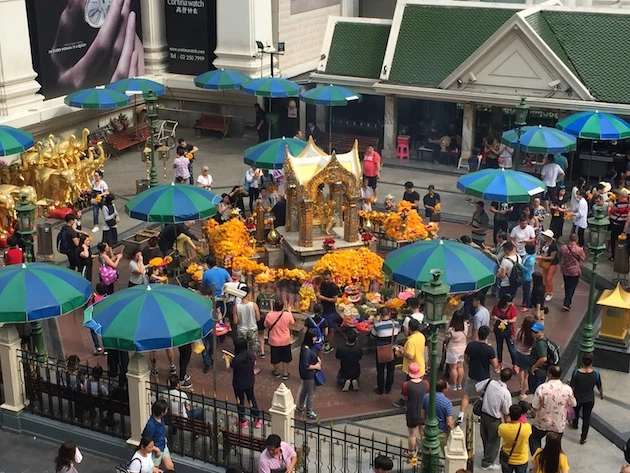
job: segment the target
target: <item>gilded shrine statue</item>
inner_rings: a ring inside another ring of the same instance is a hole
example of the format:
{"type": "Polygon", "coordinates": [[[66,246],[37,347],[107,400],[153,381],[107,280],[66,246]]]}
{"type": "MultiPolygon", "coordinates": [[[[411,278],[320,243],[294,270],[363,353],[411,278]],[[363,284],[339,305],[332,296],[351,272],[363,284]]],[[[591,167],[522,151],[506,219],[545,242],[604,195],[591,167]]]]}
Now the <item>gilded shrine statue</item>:
{"type": "Polygon", "coordinates": [[[323,152],[309,138],[309,145],[297,156],[292,156],[288,150],[283,170],[287,203],[287,214],[284,232],[299,232],[298,245],[304,247],[313,247],[313,239],[324,239],[330,236],[336,237],[352,243],[359,241],[359,224],[357,203],[360,196],[361,168],[358,156],[358,146],[356,142],[351,152],[338,155],[334,151],[331,156],[323,152]]]}

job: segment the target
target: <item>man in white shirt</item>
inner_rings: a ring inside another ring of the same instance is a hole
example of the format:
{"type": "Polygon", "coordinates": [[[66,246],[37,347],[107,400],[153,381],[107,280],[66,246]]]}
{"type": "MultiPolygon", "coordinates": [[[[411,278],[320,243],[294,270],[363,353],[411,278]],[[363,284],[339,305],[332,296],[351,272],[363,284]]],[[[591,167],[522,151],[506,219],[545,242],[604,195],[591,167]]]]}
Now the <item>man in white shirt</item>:
{"type": "Polygon", "coordinates": [[[545,194],[546,208],[549,209],[548,204],[556,194],[556,186],[558,181],[563,178],[565,174],[561,166],[555,162],[553,155],[548,155],[545,160],[546,164],[541,168],[541,179],[547,186],[547,193],[545,194]]]}
{"type": "Polygon", "coordinates": [[[410,320],[414,319],[421,323],[423,322],[424,317],[423,313],[419,310],[419,302],[417,298],[413,297],[406,300],[406,302],[408,307],[412,310],[412,315],[406,316],[403,322],[403,329],[406,337],[408,337],[410,333],[409,326],[410,320]]]}
{"type": "Polygon", "coordinates": [[[577,204],[573,212],[572,218],[573,224],[572,233],[576,233],[578,236],[578,243],[580,247],[584,247],[584,232],[587,227],[588,205],[586,198],[587,191],[581,188],[577,193],[577,204]]]}
{"type": "Polygon", "coordinates": [[[246,171],[245,180],[247,184],[248,189],[246,189],[249,195],[249,208],[251,213],[253,213],[254,205],[259,196],[259,188],[261,184],[260,180],[261,172],[260,170],[253,166],[246,171]]]}
{"type": "Polygon", "coordinates": [[[178,389],[179,379],[177,375],[171,375],[168,379],[168,386],[169,390],[168,393],[169,409],[172,414],[187,419],[190,417],[197,420],[204,420],[203,408],[199,408],[191,409],[190,400],[188,394],[178,389]]]}
{"type": "Polygon", "coordinates": [[[513,162],[512,163],[513,157],[514,149],[502,143],[499,149],[499,162],[501,168],[510,169],[512,168],[513,162]]]}
{"type": "Polygon", "coordinates": [[[506,384],[513,377],[513,372],[511,368],[503,368],[500,373],[500,380],[487,380],[479,381],[475,386],[477,393],[483,395],[481,421],[481,434],[483,445],[483,457],[481,463],[481,468],[485,470],[497,470],[501,468],[494,463],[499,453],[501,442],[498,432],[499,426],[509,413],[509,409],[512,404],[512,396],[506,384]]]}
{"type": "Polygon", "coordinates": [[[514,300],[518,288],[511,285],[510,281],[510,277],[514,267],[515,262],[522,264],[522,259],[515,252],[515,248],[513,244],[508,242],[504,246],[505,255],[498,269],[497,276],[500,279],[499,298],[503,297],[506,294],[510,294],[514,300]]]}
{"type": "Polygon", "coordinates": [[[485,296],[477,292],[473,297],[473,301],[472,303],[475,310],[473,317],[473,332],[471,340],[476,341],[479,339],[478,335],[478,331],[481,326],[490,326],[490,314],[488,310],[484,305],[485,300],[485,296]]]}
{"type": "Polygon", "coordinates": [[[514,246],[518,255],[522,257],[526,255],[525,246],[528,243],[536,244],[536,235],[533,227],[528,224],[527,217],[521,216],[519,220],[519,224],[513,228],[510,234],[510,241],[514,246]]]}

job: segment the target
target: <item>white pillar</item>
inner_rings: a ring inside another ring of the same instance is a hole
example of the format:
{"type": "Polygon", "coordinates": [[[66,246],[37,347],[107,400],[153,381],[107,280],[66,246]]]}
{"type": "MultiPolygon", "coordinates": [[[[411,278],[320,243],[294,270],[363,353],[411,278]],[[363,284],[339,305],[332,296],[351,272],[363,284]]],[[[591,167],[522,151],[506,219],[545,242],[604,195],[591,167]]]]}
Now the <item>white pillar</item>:
{"type": "Polygon", "coordinates": [[[458,426],[450,432],[444,452],[445,456],[445,466],[444,473],[455,473],[459,470],[466,469],[468,458],[468,453],[466,447],[465,435],[461,428],[458,426]]]}
{"type": "Polygon", "coordinates": [[[21,382],[23,378],[22,371],[18,358],[18,352],[20,349],[20,338],[16,328],[11,325],[6,325],[0,328],[0,363],[2,368],[4,395],[5,401],[0,408],[12,412],[18,412],[24,409],[24,399],[21,382]]]}
{"type": "Polygon", "coordinates": [[[3,21],[0,30],[0,115],[4,116],[37,108],[39,103],[43,101],[44,97],[37,93],[42,86],[35,80],[37,76],[33,68],[28,24],[25,0],[0,0],[0,17],[3,21]]]}
{"type": "Polygon", "coordinates": [[[359,0],[341,0],[341,15],[345,17],[358,17],[360,13],[359,4],[359,0]]]}
{"type": "Polygon", "coordinates": [[[150,381],[150,371],[148,363],[141,353],[136,352],[131,357],[128,366],[127,378],[128,386],[130,414],[131,432],[131,436],[126,442],[137,447],[145,425],[151,415],[149,402],[149,398],[147,394],[150,381]]]}
{"type": "Polygon", "coordinates": [[[382,145],[382,155],[385,157],[394,157],[397,143],[397,97],[394,95],[385,95],[384,118],[384,137],[382,145]]]}
{"type": "Polygon", "coordinates": [[[143,43],[145,63],[145,73],[148,75],[159,75],[168,71],[168,47],[166,39],[165,7],[163,2],[152,0],[141,0],[141,12],[143,43]]]}
{"type": "Polygon", "coordinates": [[[294,424],[294,413],[296,406],[290,389],[282,382],[274,393],[272,400],[272,405],[268,412],[271,414],[271,432],[279,436],[285,442],[291,445],[295,445],[294,424]]]}
{"type": "Polygon", "coordinates": [[[213,63],[216,68],[233,69],[239,70],[253,77],[266,76],[270,74],[270,55],[264,54],[262,60],[262,75],[261,71],[261,60],[259,56],[256,41],[262,42],[264,46],[272,46],[272,11],[271,0],[217,0],[217,46],[215,52],[216,58],[213,63]]]}
{"type": "Polygon", "coordinates": [[[461,157],[466,159],[471,156],[474,147],[475,133],[475,127],[476,105],[475,103],[465,103],[464,105],[462,135],[462,142],[461,157]]]}

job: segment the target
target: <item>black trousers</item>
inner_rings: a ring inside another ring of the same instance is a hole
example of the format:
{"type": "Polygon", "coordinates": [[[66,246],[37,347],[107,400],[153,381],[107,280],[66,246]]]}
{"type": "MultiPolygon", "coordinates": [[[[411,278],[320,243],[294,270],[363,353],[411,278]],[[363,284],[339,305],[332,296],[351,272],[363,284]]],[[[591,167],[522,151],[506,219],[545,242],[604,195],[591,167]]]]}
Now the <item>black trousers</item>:
{"type": "Polygon", "coordinates": [[[179,347],[179,359],[180,377],[180,381],[183,381],[185,376],[187,373],[187,368],[189,364],[192,354],[192,345],[190,343],[179,347]]]}
{"type": "Polygon", "coordinates": [[[563,275],[565,290],[565,295],[563,305],[567,307],[571,306],[573,296],[577,287],[579,283],[580,275],[575,276],[571,276],[563,275]]]}
{"type": "Polygon", "coordinates": [[[110,378],[114,378],[118,376],[119,380],[119,385],[122,387],[126,386],[127,382],[126,376],[128,368],[129,359],[129,355],[127,351],[124,351],[108,349],[107,361],[109,369],[108,373],[110,378]]]}
{"type": "Polygon", "coordinates": [[[507,234],[508,228],[508,223],[507,219],[499,220],[494,219],[493,234],[493,242],[496,246],[497,240],[497,234],[501,231],[506,232],[507,234]]]}
{"type": "Polygon", "coordinates": [[[376,363],[377,373],[377,388],[380,393],[388,393],[391,391],[394,379],[394,373],[395,365],[393,359],[391,362],[383,363],[376,363]]]}
{"type": "Polygon", "coordinates": [[[256,202],[259,197],[259,189],[257,188],[251,188],[251,186],[248,192],[249,196],[249,209],[252,214],[254,210],[254,206],[256,202]]]}
{"type": "Polygon", "coordinates": [[[577,426],[579,418],[580,412],[582,410],[583,425],[582,423],[581,440],[586,439],[589,431],[592,411],[594,407],[594,402],[588,402],[586,403],[578,403],[575,409],[575,416],[574,426],[577,426]]]}
{"type": "MultiPolygon", "coordinates": [[[[544,431],[539,429],[532,425],[532,434],[529,439],[529,444],[531,455],[535,453],[537,449],[541,448],[542,444],[542,440],[546,435],[549,431],[544,431]]],[[[557,433],[562,439],[563,433],[557,433]]]]}
{"type": "Polygon", "coordinates": [[[251,405],[251,416],[257,419],[260,418],[260,414],[254,392],[254,387],[244,389],[234,389],[235,395],[237,397],[239,404],[238,411],[241,422],[245,419],[245,397],[251,405]]]}

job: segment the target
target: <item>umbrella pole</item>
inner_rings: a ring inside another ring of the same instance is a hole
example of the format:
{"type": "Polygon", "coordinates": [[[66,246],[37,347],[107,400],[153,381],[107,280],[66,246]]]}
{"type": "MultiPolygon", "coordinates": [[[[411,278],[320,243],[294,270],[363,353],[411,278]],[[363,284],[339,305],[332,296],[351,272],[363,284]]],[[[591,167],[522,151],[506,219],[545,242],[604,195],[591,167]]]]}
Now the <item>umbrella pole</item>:
{"type": "Polygon", "coordinates": [[[590,152],[588,169],[587,176],[587,184],[590,179],[591,172],[591,168],[593,157],[593,147],[594,143],[592,139],[591,141],[590,152]]]}
{"type": "MultiPolygon", "coordinates": [[[[271,138],[271,127],[272,125],[270,120],[267,120],[268,128],[268,140],[272,139],[271,138]]],[[[272,106],[272,98],[270,95],[269,100],[269,114],[271,114],[272,106]]]]}
{"type": "Polygon", "coordinates": [[[217,340],[216,329],[219,319],[217,310],[216,299],[216,287],[213,283],[212,287],[211,298],[213,302],[213,309],[211,313],[211,317],[213,322],[212,337],[213,342],[212,351],[212,355],[213,385],[213,397],[217,398],[216,397],[217,391],[217,362],[216,358],[217,352],[217,340]]]}

